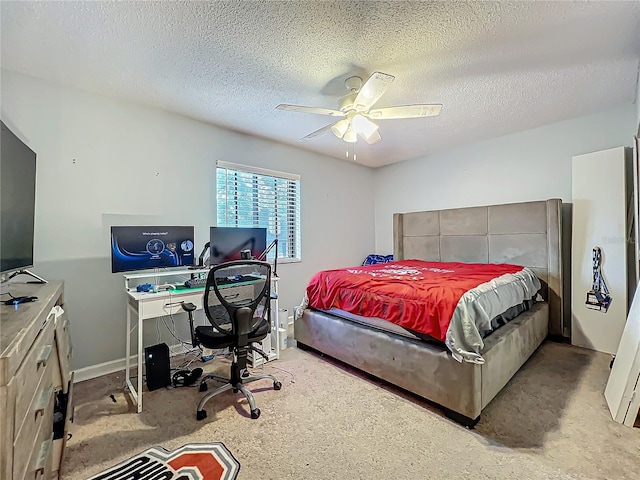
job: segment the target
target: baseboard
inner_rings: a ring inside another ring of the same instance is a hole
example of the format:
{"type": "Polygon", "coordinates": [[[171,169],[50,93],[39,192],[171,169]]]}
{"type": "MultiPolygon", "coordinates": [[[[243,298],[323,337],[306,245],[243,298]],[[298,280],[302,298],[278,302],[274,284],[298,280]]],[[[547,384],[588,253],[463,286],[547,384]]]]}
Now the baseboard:
{"type": "MultiPolygon", "coordinates": [[[[126,366],[126,358],[123,358],[96,365],[85,367],[75,370],[74,383],[77,383],[117,372],[124,371],[126,366]]],[[[169,346],[171,356],[183,353],[183,346],[179,344],[177,345],[169,346]]],[[[135,368],[137,360],[136,355],[131,355],[130,360],[131,363],[135,368]]]]}

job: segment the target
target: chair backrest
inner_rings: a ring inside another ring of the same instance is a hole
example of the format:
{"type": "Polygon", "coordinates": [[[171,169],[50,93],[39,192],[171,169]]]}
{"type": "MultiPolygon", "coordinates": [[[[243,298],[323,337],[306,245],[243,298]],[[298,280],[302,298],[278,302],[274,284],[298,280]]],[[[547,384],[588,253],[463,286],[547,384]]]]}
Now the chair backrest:
{"type": "Polygon", "coordinates": [[[255,260],[238,260],[217,265],[211,268],[208,274],[206,288],[204,294],[204,311],[209,321],[215,329],[224,334],[239,337],[246,336],[257,328],[263,318],[267,318],[270,301],[271,265],[266,262],[255,260]]]}

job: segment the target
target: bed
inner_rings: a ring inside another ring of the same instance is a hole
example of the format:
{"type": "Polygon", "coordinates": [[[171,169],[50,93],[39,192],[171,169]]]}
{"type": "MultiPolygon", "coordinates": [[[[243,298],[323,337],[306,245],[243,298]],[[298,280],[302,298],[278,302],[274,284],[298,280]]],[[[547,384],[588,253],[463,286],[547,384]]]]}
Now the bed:
{"type": "Polygon", "coordinates": [[[447,416],[470,428],[479,421],[481,412],[500,391],[549,334],[562,330],[563,294],[561,224],[561,200],[553,200],[398,214],[393,216],[394,260],[416,259],[431,262],[458,262],[474,264],[511,264],[520,265],[535,273],[540,282],[538,301],[483,339],[482,362],[458,361],[446,345],[418,338],[386,320],[360,318],[340,311],[309,308],[300,309],[295,321],[295,338],[299,348],[311,348],[420,396],[440,405],[447,416]]]}

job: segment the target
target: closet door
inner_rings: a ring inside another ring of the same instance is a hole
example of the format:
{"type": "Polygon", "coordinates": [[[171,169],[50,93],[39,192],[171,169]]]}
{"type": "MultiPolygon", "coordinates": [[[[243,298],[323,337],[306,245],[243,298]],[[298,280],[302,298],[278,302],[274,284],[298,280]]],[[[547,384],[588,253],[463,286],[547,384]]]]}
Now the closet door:
{"type": "Polygon", "coordinates": [[[614,420],[629,426],[633,426],[640,407],[640,386],[638,382],[640,378],[640,288],[637,288],[629,314],[605,391],[605,397],[614,420]]]}
{"type": "Polygon", "coordinates": [[[627,269],[626,219],[627,201],[625,175],[625,147],[618,148],[572,157],[572,197],[573,209],[572,232],[572,335],[572,344],[615,355],[626,322],[627,306],[627,269]],[[594,269],[598,281],[594,284],[594,269]],[[599,266],[595,268],[594,255],[599,266]]]}

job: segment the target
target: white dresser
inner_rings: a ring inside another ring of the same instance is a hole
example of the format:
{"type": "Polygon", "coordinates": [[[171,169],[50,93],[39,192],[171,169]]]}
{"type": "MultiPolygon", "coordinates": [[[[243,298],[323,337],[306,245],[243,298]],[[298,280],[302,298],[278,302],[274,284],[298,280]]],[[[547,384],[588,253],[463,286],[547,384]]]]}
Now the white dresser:
{"type": "MultiPolygon", "coordinates": [[[[29,284],[11,283],[2,287],[14,296],[36,296],[39,300],[14,306],[0,305],[0,478],[18,480],[46,480],[59,477],[69,425],[73,418],[72,379],[69,365],[71,354],[68,319],[64,311],[63,282],[56,281],[45,284],[29,284]],[[56,416],[56,435],[54,435],[54,411],[58,412],[56,416]]],[[[3,299],[10,298],[4,294],[3,299]]]]}

